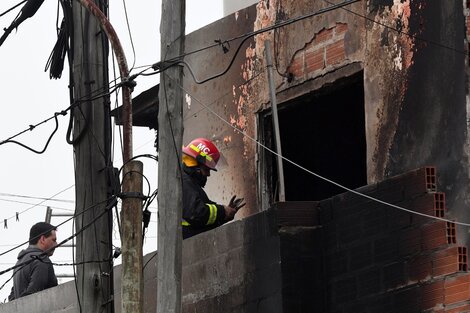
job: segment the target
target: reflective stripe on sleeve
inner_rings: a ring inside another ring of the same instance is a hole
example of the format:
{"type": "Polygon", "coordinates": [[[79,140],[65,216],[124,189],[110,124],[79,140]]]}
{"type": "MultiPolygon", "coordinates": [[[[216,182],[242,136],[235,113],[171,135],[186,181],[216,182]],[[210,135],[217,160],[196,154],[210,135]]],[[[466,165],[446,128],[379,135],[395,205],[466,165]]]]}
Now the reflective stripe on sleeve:
{"type": "Polygon", "coordinates": [[[206,204],[209,208],[210,209],[210,213],[208,221],[206,225],[210,225],[215,223],[217,216],[217,208],[215,204],[206,204]]]}
{"type": "Polygon", "coordinates": [[[181,224],[183,226],[190,226],[190,225],[187,221],[183,220],[181,224]]]}

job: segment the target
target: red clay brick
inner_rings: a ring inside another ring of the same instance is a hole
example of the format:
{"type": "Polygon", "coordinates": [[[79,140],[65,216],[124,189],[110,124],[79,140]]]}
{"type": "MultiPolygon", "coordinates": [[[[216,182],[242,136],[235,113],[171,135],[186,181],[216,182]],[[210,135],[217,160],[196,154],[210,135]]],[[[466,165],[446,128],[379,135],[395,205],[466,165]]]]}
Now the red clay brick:
{"type": "Polygon", "coordinates": [[[348,30],[348,24],[344,23],[337,23],[335,29],[335,35],[338,35],[346,33],[348,30]]]}
{"type": "Polygon", "coordinates": [[[455,244],[457,241],[456,227],[455,223],[447,222],[447,243],[450,244],[455,244]]]}
{"type": "Polygon", "coordinates": [[[430,309],[435,307],[435,306],[444,302],[444,281],[438,281],[422,286],[421,295],[422,295],[421,300],[421,309],[424,310],[430,309]]]}
{"type": "Polygon", "coordinates": [[[424,251],[428,250],[432,250],[437,248],[448,244],[447,233],[447,222],[442,221],[439,221],[426,225],[422,228],[422,243],[424,251]]]}
{"type": "Polygon", "coordinates": [[[421,233],[420,229],[414,228],[403,229],[399,234],[400,235],[399,244],[399,252],[401,256],[407,256],[415,254],[421,252],[421,233]]]}
{"type": "MultiPolygon", "coordinates": [[[[458,249],[462,247],[452,247],[436,252],[433,256],[433,276],[436,277],[443,275],[452,274],[458,272],[462,270],[462,266],[461,262],[463,261],[466,263],[466,258],[463,260],[459,259],[462,258],[462,252],[458,249]]],[[[465,251],[466,254],[466,248],[465,251]]]]}
{"type": "Polygon", "coordinates": [[[313,45],[317,45],[321,43],[329,40],[333,38],[333,28],[329,28],[331,29],[323,29],[318,33],[315,36],[313,43],[313,45]]]}
{"type": "Polygon", "coordinates": [[[406,283],[406,263],[398,261],[400,262],[391,263],[382,267],[382,281],[384,289],[393,289],[403,285],[406,283]]]}
{"type": "Polygon", "coordinates": [[[339,63],[345,60],[345,51],[344,40],[340,40],[331,44],[326,47],[326,64],[328,65],[332,65],[338,63],[339,63]]]}
{"type": "Polygon", "coordinates": [[[432,274],[432,264],[430,255],[419,255],[411,260],[408,267],[409,271],[408,270],[410,282],[411,281],[423,281],[430,277],[432,274]]]}
{"type": "Polygon", "coordinates": [[[445,193],[438,192],[440,193],[434,193],[434,216],[439,217],[444,217],[445,215],[446,210],[445,193]]]}
{"type": "Polygon", "coordinates": [[[436,192],[436,171],[435,167],[423,167],[406,175],[404,180],[402,184],[405,184],[405,198],[409,198],[430,192],[436,192]]]}
{"type": "Polygon", "coordinates": [[[429,215],[434,216],[434,203],[435,201],[434,194],[428,193],[426,193],[419,196],[406,201],[403,204],[406,208],[416,212],[423,213],[429,215]]]}
{"type": "Polygon", "coordinates": [[[444,292],[445,290],[445,304],[454,304],[459,302],[466,301],[470,300],[470,276],[469,272],[464,274],[456,277],[446,277],[444,292]]]}
{"type": "Polygon", "coordinates": [[[425,167],[424,170],[425,170],[426,180],[426,186],[429,192],[430,191],[436,191],[437,187],[437,183],[436,168],[434,167],[425,167]]]}
{"type": "Polygon", "coordinates": [[[468,269],[468,256],[467,247],[458,247],[459,255],[459,270],[462,271],[467,271],[468,269]]]}
{"type": "Polygon", "coordinates": [[[303,52],[299,52],[295,57],[293,60],[293,61],[289,67],[289,72],[293,74],[296,77],[302,77],[304,73],[304,57],[303,52]]]}
{"type": "Polygon", "coordinates": [[[324,48],[322,48],[312,51],[307,51],[305,54],[305,60],[307,71],[307,73],[311,73],[324,68],[325,67],[324,62],[324,48]]]}
{"type": "Polygon", "coordinates": [[[409,199],[425,194],[429,192],[435,192],[435,185],[431,182],[435,181],[435,168],[423,167],[394,177],[382,182],[378,183],[377,188],[378,192],[385,192],[390,189],[398,188],[403,190],[404,195],[404,199],[409,199]],[[430,188],[434,186],[434,189],[430,188]]]}
{"type": "MultiPolygon", "coordinates": [[[[422,213],[431,216],[441,217],[445,217],[445,200],[443,200],[445,197],[443,193],[424,193],[417,196],[418,197],[414,196],[412,199],[405,201],[404,206],[416,212],[422,213]]],[[[420,220],[421,224],[430,222],[435,219],[414,215],[420,220]]]]}

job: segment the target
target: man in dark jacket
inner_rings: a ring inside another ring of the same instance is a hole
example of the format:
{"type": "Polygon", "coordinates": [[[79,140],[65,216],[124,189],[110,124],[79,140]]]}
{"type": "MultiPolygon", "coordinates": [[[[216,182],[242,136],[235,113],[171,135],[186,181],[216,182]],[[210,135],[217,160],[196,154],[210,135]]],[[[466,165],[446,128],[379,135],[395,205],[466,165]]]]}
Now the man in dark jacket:
{"type": "Polygon", "coordinates": [[[18,260],[16,264],[20,266],[14,270],[13,279],[13,286],[9,297],[9,301],[52,287],[57,286],[57,281],[52,264],[49,258],[52,255],[57,244],[56,228],[50,224],[45,222],[39,222],[31,227],[29,239],[29,245],[27,249],[21,251],[18,256],[18,260]]]}
{"type": "Polygon", "coordinates": [[[236,212],[245,205],[242,198],[237,199],[234,195],[228,205],[224,205],[216,203],[210,200],[203,189],[209,176],[211,170],[216,171],[216,166],[221,154],[216,147],[210,140],[203,138],[197,138],[190,142],[187,146],[183,148],[183,185],[182,189],[183,197],[183,219],[182,223],[183,235],[183,239],[191,237],[195,235],[215,228],[233,219],[236,212]]]}

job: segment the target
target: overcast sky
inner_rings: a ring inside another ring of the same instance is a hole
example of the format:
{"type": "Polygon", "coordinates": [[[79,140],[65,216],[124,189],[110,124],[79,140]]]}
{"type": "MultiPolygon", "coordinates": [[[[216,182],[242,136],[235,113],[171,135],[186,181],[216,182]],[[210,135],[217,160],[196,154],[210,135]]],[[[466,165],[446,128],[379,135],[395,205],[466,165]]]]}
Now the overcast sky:
{"type": "MultiPolygon", "coordinates": [[[[35,154],[17,145],[9,144],[0,145],[0,253],[27,241],[29,229],[34,223],[45,219],[46,206],[51,206],[54,213],[73,213],[75,196],[74,184],[73,151],[72,147],[66,143],[65,137],[69,116],[59,116],[59,129],[43,154],[35,154]],[[57,201],[48,201],[41,203],[43,198],[53,198],[57,201]],[[4,219],[8,219],[6,229],[4,219]],[[16,212],[20,213],[17,221],[16,212]]],[[[56,21],[58,1],[46,0],[34,17],[25,21],[18,29],[12,32],[0,49],[1,96],[0,133],[0,142],[44,120],[69,107],[67,63],[61,80],[49,80],[49,72],[44,72],[46,62],[56,41],[56,21]]],[[[126,1],[127,13],[136,55],[132,50],[125,18],[123,1],[110,1],[110,19],[119,37],[124,48],[129,67],[135,63],[135,67],[152,64],[159,61],[160,49],[160,40],[159,31],[160,23],[161,1],[126,1]]],[[[186,29],[188,33],[222,17],[222,0],[203,1],[187,0],[187,20],[186,29]]],[[[41,151],[55,126],[53,121],[44,124],[14,139],[41,151]]],[[[146,128],[133,129],[134,155],[148,153],[155,154],[153,146],[154,132],[146,128]]],[[[153,214],[148,233],[148,238],[144,246],[144,252],[154,251],[156,247],[156,214],[153,214]]],[[[158,83],[158,76],[138,77],[133,97],[158,83]]],[[[148,161],[144,161],[144,173],[151,182],[152,189],[157,188],[157,165],[148,161]]],[[[71,248],[61,248],[55,253],[51,260],[56,263],[72,263],[71,248]]],[[[0,257],[0,271],[14,265],[19,249],[0,257]]],[[[19,8],[0,17],[0,33],[3,34],[3,28],[8,27],[19,11],[19,8]]],[[[72,222],[59,227],[58,236],[59,241],[71,235],[72,231],[72,222]]],[[[0,6],[0,14],[17,4],[21,0],[2,0],[0,6]]],[[[122,163],[119,150],[119,141],[116,137],[115,167],[120,167],[122,163]]],[[[0,302],[6,298],[11,287],[11,282],[0,291],[0,302]]],[[[71,267],[55,267],[56,274],[72,273],[71,267]]],[[[11,272],[0,277],[0,286],[11,277],[11,272]]],[[[56,217],[51,222],[56,225],[66,218],[56,217]]],[[[152,212],[157,208],[154,202],[152,212]]]]}

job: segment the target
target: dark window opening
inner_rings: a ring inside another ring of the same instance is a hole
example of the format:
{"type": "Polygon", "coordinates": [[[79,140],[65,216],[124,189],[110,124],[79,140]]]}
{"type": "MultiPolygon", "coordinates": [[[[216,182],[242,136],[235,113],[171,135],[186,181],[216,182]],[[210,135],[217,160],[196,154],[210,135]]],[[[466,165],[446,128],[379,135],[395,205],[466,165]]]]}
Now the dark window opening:
{"type": "MultiPolygon", "coordinates": [[[[367,184],[366,149],[364,109],[364,97],[363,72],[353,76],[339,80],[328,86],[285,103],[280,104],[278,112],[282,150],[283,156],[305,168],[349,188],[354,189],[367,184]]],[[[346,191],[345,190],[310,174],[286,161],[283,162],[284,172],[286,201],[307,201],[324,199],[346,191]]],[[[276,156],[269,153],[263,153],[266,179],[264,188],[270,195],[270,203],[278,196],[276,156]]],[[[263,139],[266,145],[274,150],[274,143],[271,114],[267,114],[263,121],[263,139]]]]}

